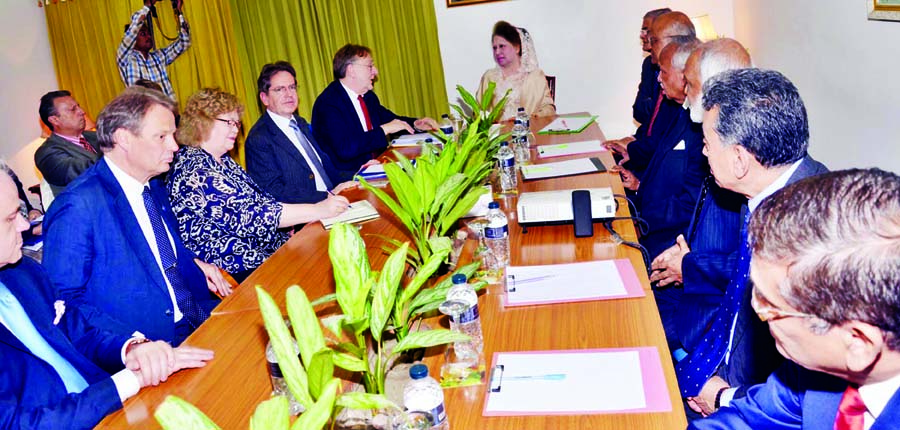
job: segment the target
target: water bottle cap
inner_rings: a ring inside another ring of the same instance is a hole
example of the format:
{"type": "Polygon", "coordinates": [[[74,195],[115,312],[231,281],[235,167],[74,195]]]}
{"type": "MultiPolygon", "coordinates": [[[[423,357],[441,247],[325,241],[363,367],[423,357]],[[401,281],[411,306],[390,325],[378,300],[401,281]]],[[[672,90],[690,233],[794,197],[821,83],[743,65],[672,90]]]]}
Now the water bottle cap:
{"type": "Polygon", "coordinates": [[[454,274],[452,277],[452,283],[455,284],[462,284],[466,283],[467,279],[465,274],[454,274]]]}
{"type": "Polygon", "coordinates": [[[417,364],[412,366],[409,370],[409,374],[412,380],[422,379],[428,376],[428,369],[426,365],[422,364],[417,364]]]}
{"type": "Polygon", "coordinates": [[[491,209],[498,209],[499,207],[499,203],[495,201],[491,201],[490,203],[489,201],[488,208],[491,209]]]}
{"type": "Polygon", "coordinates": [[[525,108],[524,110],[524,107],[518,107],[517,112],[524,112],[525,108]]]}
{"type": "Polygon", "coordinates": [[[442,118],[449,118],[449,115],[448,114],[444,114],[443,113],[442,118]]]}
{"type": "Polygon", "coordinates": [[[514,121],[514,124],[523,124],[522,120],[518,118],[517,117],[514,121]]]}
{"type": "Polygon", "coordinates": [[[510,144],[506,141],[504,141],[500,143],[500,146],[503,147],[507,146],[510,144]]]}

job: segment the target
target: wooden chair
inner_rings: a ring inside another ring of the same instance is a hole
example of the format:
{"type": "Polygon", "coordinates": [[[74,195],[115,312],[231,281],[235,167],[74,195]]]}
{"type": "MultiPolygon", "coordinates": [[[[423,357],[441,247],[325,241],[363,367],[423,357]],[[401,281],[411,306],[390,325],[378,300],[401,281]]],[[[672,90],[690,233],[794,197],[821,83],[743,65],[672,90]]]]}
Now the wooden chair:
{"type": "Polygon", "coordinates": [[[546,78],[548,86],[550,91],[551,99],[555,102],[556,81],[556,77],[547,75],[546,78]]]}

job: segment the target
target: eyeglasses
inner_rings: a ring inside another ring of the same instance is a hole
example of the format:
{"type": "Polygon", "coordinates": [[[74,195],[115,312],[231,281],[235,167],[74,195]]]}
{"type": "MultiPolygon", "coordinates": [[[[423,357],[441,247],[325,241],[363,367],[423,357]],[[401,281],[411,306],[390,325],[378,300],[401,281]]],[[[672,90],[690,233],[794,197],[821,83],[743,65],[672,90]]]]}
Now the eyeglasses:
{"type": "Polygon", "coordinates": [[[240,121],[237,121],[228,119],[218,118],[214,118],[218,121],[225,123],[230,126],[236,128],[240,129],[242,124],[240,121]]]}
{"type": "Polygon", "coordinates": [[[297,88],[297,84],[291,84],[293,85],[274,87],[270,88],[270,91],[276,94],[281,95],[286,93],[287,91],[296,92],[297,88]]]}
{"type": "Polygon", "coordinates": [[[793,317],[802,318],[818,318],[817,316],[810,314],[783,310],[768,306],[761,306],[760,301],[766,299],[760,299],[756,288],[753,288],[751,296],[751,306],[761,321],[765,322],[774,321],[785,318],[793,317]]]}
{"type": "Polygon", "coordinates": [[[376,66],[374,62],[371,64],[358,63],[354,62],[350,64],[366,67],[371,71],[376,68],[376,66]]]}

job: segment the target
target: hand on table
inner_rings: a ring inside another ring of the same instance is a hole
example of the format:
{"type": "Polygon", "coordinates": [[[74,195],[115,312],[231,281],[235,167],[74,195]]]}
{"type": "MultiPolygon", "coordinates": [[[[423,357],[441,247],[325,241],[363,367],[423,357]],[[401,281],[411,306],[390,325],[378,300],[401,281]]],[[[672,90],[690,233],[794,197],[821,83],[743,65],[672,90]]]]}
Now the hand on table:
{"type": "Polygon", "coordinates": [[[612,167],[610,171],[619,173],[623,183],[623,186],[627,189],[634,191],[638,190],[640,182],[634,174],[630,171],[622,167],[617,165],[612,167]]]}
{"type": "Polygon", "coordinates": [[[682,262],[685,255],[691,251],[683,235],[679,235],[676,239],[676,243],[671,247],[664,251],[655,258],[651,264],[651,269],[653,272],[650,277],[650,282],[658,282],[658,286],[665,286],[674,283],[683,283],[683,279],[682,262]]]}
{"type": "Polygon", "coordinates": [[[175,366],[175,355],[171,346],[167,343],[163,341],[156,341],[129,345],[126,352],[125,363],[126,368],[135,372],[139,380],[141,388],[150,385],[156,385],[167,380],[168,376],[172,373],[175,366]]]}
{"type": "Polygon", "coordinates": [[[318,219],[328,218],[336,216],[346,211],[350,204],[347,198],[339,195],[329,194],[326,199],[314,204],[319,214],[318,219]]]}
{"type": "Polygon", "coordinates": [[[398,119],[392,121],[382,125],[381,126],[386,136],[387,135],[396,133],[400,131],[406,131],[411,134],[416,133],[411,126],[405,122],[398,119]]]}
{"type": "Polygon", "coordinates": [[[415,129],[422,131],[426,131],[437,130],[439,126],[437,122],[433,119],[429,117],[422,117],[424,118],[417,119],[414,123],[415,129]]]}
{"type": "MultiPolygon", "coordinates": [[[[337,185],[331,192],[334,195],[340,194],[345,190],[358,188],[358,182],[352,181],[347,181],[337,185]]],[[[370,163],[376,160],[372,160],[366,164],[370,163]]]]}
{"type": "Polygon", "coordinates": [[[224,277],[218,267],[198,259],[193,260],[204,274],[207,281],[209,290],[223,297],[230,295],[232,292],[232,288],[229,282],[224,277]]]}
{"type": "Polygon", "coordinates": [[[715,412],[715,398],[721,388],[730,388],[730,386],[725,380],[718,376],[713,376],[703,386],[698,396],[686,399],[688,404],[694,411],[699,413],[705,417],[715,412]]]}

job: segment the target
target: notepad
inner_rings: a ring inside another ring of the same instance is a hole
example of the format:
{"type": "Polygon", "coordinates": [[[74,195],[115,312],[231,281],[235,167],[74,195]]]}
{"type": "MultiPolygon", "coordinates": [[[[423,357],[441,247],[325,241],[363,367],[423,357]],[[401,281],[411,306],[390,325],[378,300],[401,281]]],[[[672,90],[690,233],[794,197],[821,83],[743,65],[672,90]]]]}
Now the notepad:
{"type": "Polygon", "coordinates": [[[527,165],[521,167],[522,178],[526,180],[541,179],[575,175],[587,173],[605,172],[606,168],[599,159],[594,157],[546,163],[527,165]]]}
{"type": "Polygon", "coordinates": [[[428,133],[419,133],[417,134],[412,134],[400,136],[392,140],[390,145],[393,147],[412,147],[420,145],[424,143],[437,143],[439,142],[435,137],[428,133]]]}
{"type": "Polygon", "coordinates": [[[539,157],[544,158],[555,157],[588,153],[606,151],[599,140],[591,140],[589,141],[576,142],[570,143],[538,146],[537,150],[539,157]]]}
{"type": "Polygon", "coordinates": [[[581,132],[598,117],[594,116],[585,116],[583,117],[558,117],[537,133],[542,134],[575,134],[581,132]]]}
{"type": "Polygon", "coordinates": [[[384,179],[388,177],[384,169],[384,164],[374,164],[366,167],[360,170],[354,177],[355,178],[358,176],[368,180],[384,179]]]}
{"type": "Polygon", "coordinates": [[[619,259],[552,265],[518,266],[508,266],[505,273],[505,290],[504,305],[508,307],[573,302],[616,299],[646,296],[633,267],[627,259],[619,259]]]}
{"type": "Polygon", "coordinates": [[[657,349],[653,347],[516,352],[499,352],[494,354],[489,376],[490,381],[482,416],[569,415],[620,413],[659,412],[671,411],[672,406],[657,349]]]}
{"type": "Polygon", "coordinates": [[[346,211],[335,217],[322,219],[321,221],[325,229],[328,230],[337,222],[352,223],[362,222],[380,217],[377,211],[367,200],[362,200],[360,201],[352,202],[346,211]]]}

